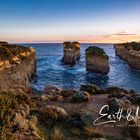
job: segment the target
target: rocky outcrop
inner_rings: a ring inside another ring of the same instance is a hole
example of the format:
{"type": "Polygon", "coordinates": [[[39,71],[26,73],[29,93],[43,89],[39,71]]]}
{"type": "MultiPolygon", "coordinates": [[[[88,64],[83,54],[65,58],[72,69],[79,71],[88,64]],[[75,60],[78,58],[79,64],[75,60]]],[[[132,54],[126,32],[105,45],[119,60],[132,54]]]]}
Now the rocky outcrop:
{"type": "Polygon", "coordinates": [[[63,44],[64,46],[63,51],[63,55],[62,62],[65,63],[63,64],[74,65],[77,59],[80,58],[80,43],[76,42],[64,42],[63,44]]]}
{"type": "Polygon", "coordinates": [[[86,58],[86,68],[87,70],[95,73],[99,73],[108,74],[110,70],[108,60],[109,58],[104,51],[104,50],[95,46],[92,46],[88,48],[87,47],[85,56],[86,58]]]}
{"type": "Polygon", "coordinates": [[[33,75],[36,69],[36,55],[35,50],[31,47],[26,47],[15,45],[11,45],[7,43],[3,42],[4,43],[0,43],[0,91],[5,92],[25,92],[29,90],[30,85],[29,81],[33,75]]]}
{"type": "Polygon", "coordinates": [[[140,70],[140,43],[132,42],[131,43],[127,43],[117,44],[114,45],[116,54],[120,58],[126,61],[131,68],[138,70],[140,70]]]}
{"type": "Polygon", "coordinates": [[[80,88],[80,91],[85,91],[91,94],[91,95],[98,94],[106,94],[106,90],[103,89],[103,88],[96,86],[98,85],[90,84],[82,84],[80,88]]]}
{"type": "Polygon", "coordinates": [[[12,93],[2,93],[1,91],[0,96],[0,118],[1,122],[0,127],[0,139],[2,140],[6,139],[23,140],[27,139],[30,140],[36,139],[40,140],[44,140],[44,139],[41,135],[40,131],[38,127],[38,123],[39,123],[37,116],[32,114],[32,111],[35,109],[36,105],[34,101],[30,98],[29,94],[23,93],[16,94],[12,93]]]}
{"type": "Polygon", "coordinates": [[[87,102],[90,100],[90,94],[88,92],[84,91],[78,91],[77,93],[72,96],[72,102],[76,103],[87,102]]]}
{"type": "Polygon", "coordinates": [[[41,114],[46,118],[57,119],[55,120],[60,119],[67,117],[68,114],[67,113],[64,109],[56,106],[51,105],[47,105],[45,108],[41,108],[40,111],[41,114]]]}

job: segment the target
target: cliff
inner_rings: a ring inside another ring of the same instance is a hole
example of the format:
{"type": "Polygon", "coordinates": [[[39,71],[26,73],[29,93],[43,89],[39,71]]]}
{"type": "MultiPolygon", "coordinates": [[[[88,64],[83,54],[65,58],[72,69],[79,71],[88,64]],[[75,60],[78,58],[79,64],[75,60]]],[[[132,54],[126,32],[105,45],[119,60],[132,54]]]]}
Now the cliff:
{"type": "Polygon", "coordinates": [[[5,42],[0,42],[0,91],[3,92],[24,92],[28,91],[30,86],[29,81],[34,73],[36,68],[36,55],[35,50],[31,47],[27,47],[15,45],[11,45],[5,42]]]}
{"type": "Polygon", "coordinates": [[[130,42],[132,43],[128,43],[116,44],[114,45],[116,54],[120,58],[126,61],[131,68],[138,70],[140,70],[140,43],[134,42],[130,42]]]}
{"type": "Polygon", "coordinates": [[[76,61],[80,56],[80,43],[76,42],[64,42],[63,45],[64,45],[63,54],[62,62],[69,65],[74,65],[76,61]]]}
{"type": "Polygon", "coordinates": [[[93,72],[98,73],[109,74],[107,73],[111,70],[110,69],[108,61],[109,58],[104,51],[104,50],[95,46],[90,46],[92,47],[88,47],[86,50],[86,55],[85,53],[86,61],[86,68],[87,70],[93,72]]]}

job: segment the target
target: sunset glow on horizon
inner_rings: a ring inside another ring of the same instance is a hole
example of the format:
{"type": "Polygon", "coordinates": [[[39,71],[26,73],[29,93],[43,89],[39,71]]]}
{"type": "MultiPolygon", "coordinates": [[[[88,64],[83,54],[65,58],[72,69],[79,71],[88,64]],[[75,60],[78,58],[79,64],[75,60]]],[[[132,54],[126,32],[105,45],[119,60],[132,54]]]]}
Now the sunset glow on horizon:
{"type": "Polygon", "coordinates": [[[12,43],[23,42],[62,42],[68,40],[74,41],[78,41],[82,43],[115,43],[135,41],[140,41],[140,27],[139,25],[140,21],[139,17],[140,11],[140,0],[116,0],[118,1],[110,0],[73,0],[69,1],[63,0],[24,0],[20,1],[16,0],[11,1],[9,0],[3,0],[0,5],[0,20],[1,18],[0,27],[0,40],[7,41],[12,43]]]}

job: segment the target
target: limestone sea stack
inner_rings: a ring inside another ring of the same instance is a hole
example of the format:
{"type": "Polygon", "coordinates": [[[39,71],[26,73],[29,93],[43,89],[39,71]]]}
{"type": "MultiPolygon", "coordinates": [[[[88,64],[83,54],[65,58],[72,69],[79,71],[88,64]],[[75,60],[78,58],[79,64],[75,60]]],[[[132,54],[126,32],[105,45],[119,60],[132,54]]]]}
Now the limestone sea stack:
{"type": "Polygon", "coordinates": [[[116,44],[114,45],[115,49],[116,55],[120,57],[118,58],[120,58],[127,62],[130,67],[137,70],[140,70],[140,43],[136,42],[132,42],[128,43],[116,44]]]}
{"type": "Polygon", "coordinates": [[[63,45],[64,46],[63,51],[63,56],[62,61],[64,64],[73,65],[75,64],[77,59],[80,58],[80,43],[76,42],[64,42],[63,45]]]}
{"type": "Polygon", "coordinates": [[[86,60],[86,69],[89,71],[96,73],[108,74],[110,70],[109,64],[108,62],[109,58],[102,48],[96,47],[97,46],[92,46],[87,48],[85,53],[87,54],[85,54],[86,60]]]}
{"type": "Polygon", "coordinates": [[[27,92],[30,86],[29,81],[35,72],[36,68],[36,55],[35,50],[31,47],[27,47],[16,45],[9,44],[6,42],[0,42],[0,92],[15,92],[13,93],[20,92],[27,92]]]}

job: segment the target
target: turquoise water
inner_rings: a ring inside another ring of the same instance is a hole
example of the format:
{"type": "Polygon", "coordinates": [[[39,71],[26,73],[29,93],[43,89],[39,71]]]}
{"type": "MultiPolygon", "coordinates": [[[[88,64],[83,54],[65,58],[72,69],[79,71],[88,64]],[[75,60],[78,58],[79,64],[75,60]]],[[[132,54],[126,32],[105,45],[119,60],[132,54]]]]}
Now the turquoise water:
{"type": "Polygon", "coordinates": [[[140,92],[140,71],[136,71],[128,67],[127,63],[121,60],[115,55],[115,51],[112,44],[81,44],[81,55],[80,59],[76,64],[76,65],[72,67],[65,65],[61,64],[61,59],[63,55],[63,48],[62,44],[52,44],[46,43],[48,44],[23,44],[26,46],[31,46],[35,48],[37,53],[37,71],[35,76],[31,82],[33,87],[39,89],[43,90],[45,83],[53,84],[66,88],[77,88],[79,87],[81,83],[89,83],[96,84],[103,87],[113,86],[117,86],[124,87],[128,89],[133,89],[136,91],[140,92]],[[107,54],[109,55],[110,71],[108,75],[104,75],[91,73],[86,71],[85,64],[85,49],[91,45],[95,45],[100,47],[104,49],[107,54]]]}

